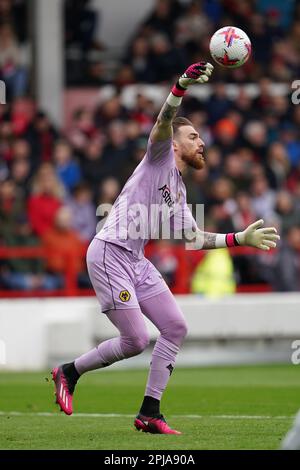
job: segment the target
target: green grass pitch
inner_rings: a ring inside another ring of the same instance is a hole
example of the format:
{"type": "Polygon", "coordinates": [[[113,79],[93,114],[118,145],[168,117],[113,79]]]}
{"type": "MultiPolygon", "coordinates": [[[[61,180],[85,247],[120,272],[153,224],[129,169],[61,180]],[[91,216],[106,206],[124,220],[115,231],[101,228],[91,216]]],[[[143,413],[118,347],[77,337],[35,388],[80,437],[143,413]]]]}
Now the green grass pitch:
{"type": "Polygon", "coordinates": [[[135,431],[132,424],[143,396],[147,370],[103,370],[82,376],[74,396],[75,415],[68,417],[59,412],[54,402],[52,382],[49,373],[0,373],[0,449],[53,449],[156,450],[233,449],[277,449],[283,436],[291,425],[293,416],[300,405],[299,388],[300,384],[299,369],[292,365],[268,365],[264,366],[245,366],[175,369],[162,402],[162,410],[171,426],[182,431],[182,436],[152,435],[135,431]]]}

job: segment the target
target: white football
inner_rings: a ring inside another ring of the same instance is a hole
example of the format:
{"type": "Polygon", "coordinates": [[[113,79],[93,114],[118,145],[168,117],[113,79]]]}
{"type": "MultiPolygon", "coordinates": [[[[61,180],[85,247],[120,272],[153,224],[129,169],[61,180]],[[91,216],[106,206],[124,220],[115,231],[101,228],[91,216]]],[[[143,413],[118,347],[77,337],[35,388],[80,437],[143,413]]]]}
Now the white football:
{"type": "Polygon", "coordinates": [[[231,68],[236,68],[242,66],[249,58],[251,54],[251,43],[249,38],[243,30],[233,26],[225,26],[215,32],[211,38],[209,47],[211,55],[215,62],[224,67],[231,68]]]}

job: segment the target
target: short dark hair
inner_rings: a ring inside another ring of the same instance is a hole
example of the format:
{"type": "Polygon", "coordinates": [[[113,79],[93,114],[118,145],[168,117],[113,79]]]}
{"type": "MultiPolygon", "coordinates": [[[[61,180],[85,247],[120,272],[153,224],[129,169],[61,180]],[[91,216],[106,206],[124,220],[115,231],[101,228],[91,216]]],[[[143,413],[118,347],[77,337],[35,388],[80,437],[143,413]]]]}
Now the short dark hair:
{"type": "Polygon", "coordinates": [[[176,134],[176,133],[180,127],[185,126],[193,126],[192,122],[188,119],[184,117],[177,117],[173,120],[172,125],[174,134],[176,134]]]}

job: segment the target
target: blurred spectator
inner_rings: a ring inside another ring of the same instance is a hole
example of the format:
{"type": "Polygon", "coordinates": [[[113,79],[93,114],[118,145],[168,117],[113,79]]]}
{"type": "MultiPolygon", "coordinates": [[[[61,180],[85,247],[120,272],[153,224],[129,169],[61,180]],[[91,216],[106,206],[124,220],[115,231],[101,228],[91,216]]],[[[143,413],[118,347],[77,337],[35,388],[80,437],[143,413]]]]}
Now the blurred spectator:
{"type": "MultiPolygon", "coordinates": [[[[256,256],[245,254],[241,254],[233,257],[234,267],[237,279],[239,284],[251,284],[257,282],[261,282],[265,281],[261,273],[262,269],[262,265],[258,267],[258,262],[256,256]]],[[[241,191],[237,193],[235,200],[236,204],[232,214],[233,230],[234,232],[243,231],[245,227],[256,221],[258,217],[254,210],[250,195],[247,192],[241,191]]]]}
{"type": "Polygon", "coordinates": [[[185,13],[179,16],[179,17],[175,23],[175,31],[174,38],[176,46],[181,48],[183,50],[186,63],[192,63],[198,61],[200,57],[207,60],[208,41],[213,32],[213,26],[202,5],[203,2],[199,2],[197,1],[192,1],[187,5],[185,13]]]}
{"type": "Polygon", "coordinates": [[[7,243],[16,231],[17,220],[25,213],[26,209],[24,205],[24,201],[15,183],[12,179],[9,178],[0,183],[0,240],[5,244],[7,243]]]}
{"type": "Polygon", "coordinates": [[[106,219],[109,213],[121,190],[121,186],[118,180],[114,177],[107,177],[102,183],[99,187],[97,197],[98,195],[96,202],[97,206],[96,215],[100,218],[96,229],[98,233],[104,225],[106,219]]]}
{"type": "Polygon", "coordinates": [[[153,32],[163,32],[168,35],[171,39],[173,37],[174,21],[177,15],[180,11],[180,6],[177,1],[167,0],[155,0],[155,4],[153,10],[143,23],[141,29],[144,33],[149,35],[153,32]]]}
{"type": "Polygon", "coordinates": [[[0,183],[6,179],[9,175],[9,170],[7,165],[5,161],[1,161],[0,159],[0,183]]]}
{"type": "Polygon", "coordinates": [[[184,55],[181,49],[172,46],[170,40],[163,33],[157,33],[151,37],[151,53],[150,57],[151,77],[148,79],[153,82],[163,82],[174,79],[174,77],[178,75],[178,70],[184,70],[186,63],[184,55]]]}
{"type": "Polygon", "coordinates": [[[287,151],[288,156],[291,167],[293,168],[297,167],[300,162],[300,151],[299,130],[295,126],[291,124],[286,124],[282,130],[280,135],[283,143],[287,151]]]}
{"type": "Polygon", "coordinates": [[[205,146],[208,147],[213,144],[213,134],[209,125],[208,124],[207,113],[198,109],[199,110],[192,111],[187,114],[187,118],[192,122],[195,128],[205,143],[205,146]]]}
{"type": "Polygon", "coordinates": [[[259,94],[258,96],[253,102],[254,105],[259,107],[259,109],[264,111],[268,109],[272,103],[272,99],[271,86],[272,83],[270,79],[266,77],[264,77],[259,80],[258,84],[259,88],[259,94]]]}
{"type": "MultiPolygon", "coordinates": [[[[95,124],[93,124],[100,128],[105,129],[114,121],[117,120],[124,121],[128,119],[128,113],[126,109],[122,104],[120,95],[116,95],[102,103],[96,110],[94,118],[95,124]]],[[[92,120],[93,116],[91,112],[92,120]]]]}
{"type": "Polygon", "coordinates": [[[0,16],[1,24],[10,24],[14,29],[18,37],[18,41],[22,43],[27,39],[27,7],[26,0],[0,0],[0,16]]]}
{"type": "Polygon", "coordinates": [[[300,213],[295,210],[295,206],[294,201],[292,195],[288,192],[283,190],[277,193],[276,202],[276,213],[280,216],[281,226],[281,231],[284,236],[292,226],[300,226],[300,213]]]}
{"type": "Polygon", "coordinates": [[[125,124],[125,130],[127,138],[132,147],[135,147],[137,142],[141,136],[141,128],[140,124],[136,121],[132,119],[129,119],[125,124]]]}
{"type": "Polygon", "coordinates": [[[208,204],[209,200],[211,182],[209,181],[208,176],[209,175],[207,166],[200,171],[194,170],[190,170],[185,177],[187,192],[187,199],[188,203],[192,204],[194,210],[195,204],[199,203],[204,204],[208,204]]]}
{"type": "Polygon", "coordinates": [[[294,0],[289,0],[283,4],[281,0],[258,0],[257,4],[257,8],[263,13],[269,16],[275,17],[279,25],[283,27],[289,27],[292,20],[293,8],[297,2],[294,0]]]}
{"type": "Polygon", "coordinates": [[[55,173],[55,171],[52,165],[48,163],[42,164],[33,178],[31,194],[28,200],[28,214],[31,225],[35,233],[39,236],[44,235],[47,231],[53,227],[55,217],[56,213],[63,202],[65,196],[65,192],[62,184],[58,179],[55,173]]]}
{"type": "Polygon", "coordinates": [[[171,47],[171,44],[169,40],[163,33],[158,33],[151,37],[151,49],[150,64],[152,72],[152,81],[158,83],[167,81],[172,80],[178,75],[178,70],[183,70],[185,66],[185,61],[183,53],[180,49],[175,47],[171,47]]]}
{"type": "Polygon", "coordinates": [[[240,86],[238,89],[238,95],[235,100],[234,103],[234,109],[238,112],[244,117],[245,117],[247,121],[256,117],[257,114],[256,109],[253,105],[252,101],[249,95],[246,91],[245,88],[240,86]]]}
{"type": "MultiPolygon", "coordinates": [[[[43,259],[39,258],[10,258],[3,263],[0,270],[0,278],[2,283],[5,288],[15,290],[37,290],[42,289],[51,290],[61,287],[61,281],[60,277],[45,272],[45,264],[43,259]]],[[[24,214],[16,219],[16,223],[14,233],[12,233],[7,241],[6,245],[10,247],[37,247],[41,246],[40,240],[35,236],[33,234],[29,222],[24,214]]]]}
{"type": "Polygon", "coordinates": [[[23,200],[26,200],[28,198],[30,190],[30,184],[31,172],[30,161],[27,159],[18,159],[13,161],[10,168],[11,176],[13,180],[16,185],[18,191],[22,196],[23,200]]]}
{"type": "Polygon", "coordinates": [[[253,209],[252,204],[251,198],[247,192],[240,191],[236,196],[236,207],[233,212],[232,219],[234,227],[234,231],[236,232],[244,230],[244,228],[253,223],[257,218],[257,216],[253,209]]]}
{"type": "Polygon", "coordinates": [[[86,67],[86,75],[83,79],[87,86],[95,86],[97,87],[105,85],[110,83],[109,82],[107,68],[106,63],[98,59],[99,60],[95,59],[93,61],[89,61],[89,62],[86,67]]]}
{"type": "Polygon", "coordinates": [[[19,139],[15,139],[12,145],[12,154],[11,156],[14,161],[19,160],[26,160],[30,161],[32,157],[31,153],[31,149],[29,144],[27,140],[23,138],[17,138],[19,139]]]}
{"type": "Polygon", "coordinates": [[[125,58],[125,62],[130,65],[136,82],[146,82],[153,81],[153,71],[149,61],[150,45],[146,38],[139,36],[134,39],[125,58]]]}
{"type": "Polygon", "coordinates": [[[76,45],[80,47],[81,51],[85,53],[95,46],[99,46],[96,41],[95,36],[99,21],[98,14],[95,9],[92,8],[90,0],[65,0],[64,5],[65,33],[66,45],[76,45]]]}
{"type": "Polygon", "coordinates": [[[238,0],[225,0],[221,3],[223,3],[224,13],[229,15],[234,22],[233,24],[239,24],[240,27],[246,29],[248,24],[249,18],[253,18],[254,8],[254,3],[250,0],[245,0],[242,2],[238,0]]]}
{"type": "Polygon", "coordinates": [[[13,19],[12,4],[12,0],[0,0],[0,14],[1,22],[3,22],[13,24],[13,19]]]}
{"type": "Polygon", "coordinates": [[[14,98],[25,95],[27,85],[27,72],[22,63],[20,52],[12,27],[9,23],[0,25],[0,78],[6,83],[8,97],[14,98]]]}
{"type": "Polygon", "coordinates": [[[114,83],[118,92],[125,86],[128,85],[135,83],[135,78],[134,73],[130,65],[126,64],[122,64],[118,70],[115,78],[114,83]]]}
{"type": "Polygon", "coordinates": [[[191,285],[191,292],[195,294],[201,294],[210,297],[221,297],[225,295],[229,295],[235,293],[236,287],[234,276],[233,264],[228,249],[223,249],[206,251],[204,260],[201,261],[194,272],[191,285]]]}
{"type": "Polygon", "coordinates": [[[136,96],[136,101],[135,105],[130,114],[130,118],[135,121],[140,125],[141,132],[145,134],[149,133],[154,123],[154,115],[155,111],[153,108],[153,103],[144,95],[139,92],[136,96]]]}
{"type": "Polygon", "coordinates": [[[54,149],[54,153],[53,157],[57,175],[60,179],[66,189],[70,191],[80,182],[81,178],[81,171],[79,165],[75,159],[72,154],[72,149],[69,143],[65,140],[61,140],[56,142],[54,149]]]}
{"type": "Polygon", "coordinates": [[[98,204],[113,204],[117,198],[120,192],[121,188],[119,183],[117,179],[113,177],[107,177],[102,183],[100,187],[100,192],[98,202],[98,204]]]}
{"type": "Polygon", "coordinates": [[[20,97],[11,102],[10,113],[11,120],[13,132],[14,136],[21,139],[26,138],[26,132],[28,131],[29,127],[33,120],[36,113],[36,103],[31,99],[27,97],[20,97]]]}
{"type": "Polygon", "coordinates": [[[103,142],[99,139],[93,139],[88,142],[81,160],[81,170],[83,175],[83,179],[89,183],[92,191],[96,194],[97,188],[100,183],[104,177],[104,171],[102,163],[103,149],[103,142]]]}
{"type": "Polygon", "coordinates": [[[213,85],[213,92],[207,103],[207,108],[209,115],[209,123],[213,126],[216,122],[225,117],[226,113],[232,108],[232,101],[228,98],[225,84],[222,82],[220,82],[213,85]]]}
{"type": "Polygon", "coordinates": [[[125,172],[122,170],[125,169],[128,164],[130,160],[130,156],[132,149],[129,142],[127,138],[125,124],[120,121],[115,121],[109,124],[107,133],[108,135],[108,141],[105,147],[104,147],[102,159],[103,171],[106,176],[118,175],[118,178],[125,184],[125,172]]]}
{"type": "Polygon", "coordinates": [[[281,119],[281,125],[285,127],[287,127],[289,123],[289,101],[287,97],[288,96],[281,95],[277,96],[276,95],[272,96],[272,102],[270,108],[274,114],[277,118],[281,119]]]}
{"type": "Polygon", "coordinates": [[[300,291],[300,226],[294,226],[289,229],[286,237],[282,242],[273,270],[273,274],[272,278],[274,290],[283,292],[300,291]]]}
{"type": "Polygon", "coordinates": [[[225,163],[223,172],[226,176],[231,182],[236,190],[244,190],[248,189],[249,185],[249,178],[247,165],[245,163],[238,153],[232,153],[227,156],[225,163]]]}
{"type": "Polygon", "coordinates": [[[229,179],[223,176],[221,176],[221,177],[215,180],[210,186],[210,204],[220,204],[225,203],[231,199],[233,195],[233,190],[234,188],[232,184],[229,179]]]}
{"type": "Polygon", "coordinates": [[[73,265],[77,274],[81,273],[85,270],[85,266],[83,257],[84,251],[87,247],[86,243],[82,242],[77,234],[72,228],[72,217],[70,209],[65,206],[61,206],[55,214],[55,219],[53,227],[49,228],[43,235],[43,243],[47,251],[48,256],[47,261],[47,269],[54,274],[64,274],[69,266],[73,265]]]}
{"type": "Polygon", "coordinates": [[[268,154],[267,169],[266,173],[272,189],[280,189],[283,185],[286,180],[287,176],[289,172],[290,166],[287,152],[284,146],[279,142],[273,142],[269,147],[268,154]]]}
{"type": "Polygon", "coordinates": [[[33,121],[29,127],[27,131],[25,136],[30,146],[32,153],[32,163],[35,170],[42,162],[50,162],[52,158],[55,141],[59,138],[59,134],[55,128],[50,121],[48,116],[43,112],[39,110],[34,117],[33,121]]]}
{"type": "Polygon", "coordinates": [[[208,18],[202,10],[202,6],[200,2],[192,0],[188,6],[185,14],[179,17],[176,23],[176,31],[175,35],[177,44],[181,46],[196,47],[203,37],[203,36],[211,31],[211,26],[208,18]]]}
{"type": "Polygon", "coordinates": [[[236,139],[238,135],[238,128],[236,124],[233,120],[226,118],[218,120],[214,128],[215,141],[221,150],[223,155],[227,153],[235,150],[237,144],[236,139]]]}
{"type": "MultiPolygon", "coordinates": [[[[260,68],[266,64],[270,62],[270,55],[271,51],[272,39],[269,33],[268,33],[264,16],[256,13],[249,18],[250,24],[249,32],[251,39],[253,55],[255,61],[256,61],[260,68]]],[[[248,26],[246,29],[248,30],[248,26]]]]}
{"type": "Polygon", "coordinates": [[[72,126],[68,133],[68,138],[74,149],[76,151],[80,153],[84,152],[91,138],[96,138],[100,132],[97,132],[94,122],[94,118],[92,110],[83,107],[78,109],[74,113],[72,126]]]}
{"type": "Polygon", "coordinates": [[[233,198],[233,194],[234,188],[229,179],[222,177],[216,179],[211,186],[209,205],[209,214],[215,222],[218,227],[217,231],[223,233],[233,232],[233,226],[231,218],[231,213],[233,212],[235,205],[233,198]]]}
{"type": "Polygon", "coordinates": [[[266,127],[263,122],[257,120],[255,121],[250,121],[245,125],[244,130],[244,138],[247,145],[253,152],[256,158],[262,161],[266,155],[267,147],[267,136],[266,127]]]}
{"type": "Polygon", "coordinates": [[[269,217],[274,211],[275,206],[275,202],[276,196],[274,191],[270,189],[267,179],[263,176],[258,177],[253,180],[251,188],[252,190],[252,195],[253,207],[258,217],[265,218],[269,217]]]}
{"type": "Polygon", "coordinates": [[[222,173],[222,168],[221,166],[222,162],[222,158],[220,150],[218,146],[210,146],[209,148],[205,150],[205,156],[209,173],[209,180],[212,181],[220,177],[222,173]]]}
{"type": "Polygon", "coordinates": [[[89,242],[95,236],[96,230],[96,209],[92,201],[92,191],[86,183],[81,183],[74,187],[72,196],[68,200],[67,204],[71,212],[72,223],[71,226],[79,236],[82,241],[89,242]]]}
{"type": "Polygon", "coordinates": [[[134,142],[130,142],[133,144],[132,149],[131,157],[130,161],[124,170],[124,177],[126,181],[129,177],[130,177],[137,166],[142,160],[145,156],[147,147],[148,139],[147,137],[138,137],[140,138],[136,138],[134,142]]]}

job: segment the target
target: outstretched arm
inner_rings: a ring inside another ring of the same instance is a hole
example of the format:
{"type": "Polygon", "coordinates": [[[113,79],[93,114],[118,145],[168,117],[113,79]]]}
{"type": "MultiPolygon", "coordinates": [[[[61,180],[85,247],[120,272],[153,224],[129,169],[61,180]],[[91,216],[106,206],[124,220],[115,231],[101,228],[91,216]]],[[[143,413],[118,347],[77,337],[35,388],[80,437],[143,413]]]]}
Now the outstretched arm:
{"type": "Polygon", "coordinates": [[[210,63],[204,62],[200,62],[191,65],[179,79],[177,83],[173,87],[157,118],[156,122],[151,132],[150,137],[152,142],[162,141],[172,137],[172,122],[176,115],[184,95],[187,89],[191,84],[198,83],[204,83],[208,81],[214,67],[210,63]]]}

